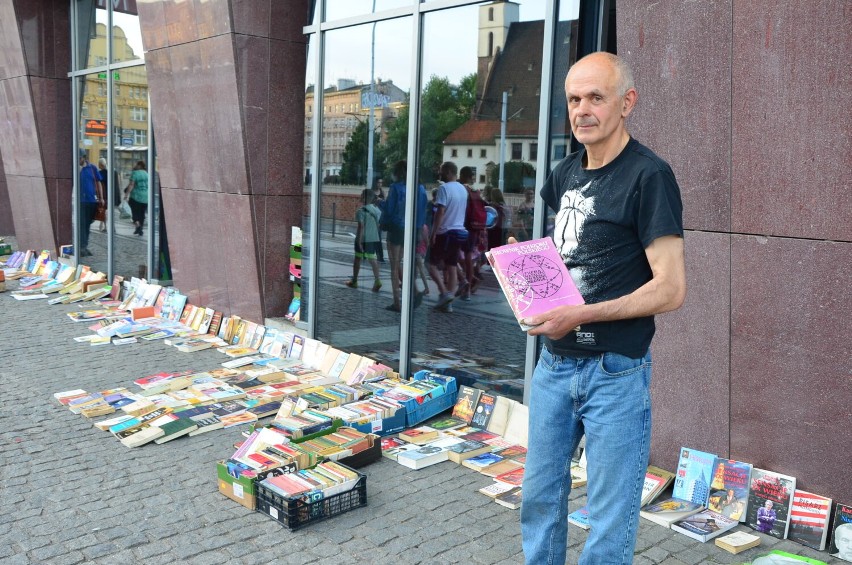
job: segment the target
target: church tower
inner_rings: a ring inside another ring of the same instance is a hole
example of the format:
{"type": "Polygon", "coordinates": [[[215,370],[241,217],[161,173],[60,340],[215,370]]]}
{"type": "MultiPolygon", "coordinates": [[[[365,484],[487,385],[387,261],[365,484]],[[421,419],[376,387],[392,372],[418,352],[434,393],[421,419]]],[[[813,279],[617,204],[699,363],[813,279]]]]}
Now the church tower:
{"type": "Polygon", "coordinates": [[[503,50],[511,24],[519,21],[519,3],[504,0],[499,0],[479,6],[478,59],[476,94],[478,100],[482,97],[490,70],[497,55],[503,50]]]}

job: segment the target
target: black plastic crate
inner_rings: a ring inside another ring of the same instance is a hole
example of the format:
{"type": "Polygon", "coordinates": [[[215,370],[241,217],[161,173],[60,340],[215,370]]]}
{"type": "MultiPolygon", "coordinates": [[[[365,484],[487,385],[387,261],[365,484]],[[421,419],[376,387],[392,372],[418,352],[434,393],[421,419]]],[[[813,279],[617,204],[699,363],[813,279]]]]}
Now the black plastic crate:
{"type": "Polygon", "coordinates": [[[309,502],[301,499],[293,499],[285,498],[260,483],[256,484],[256,511],[267,514],[291,530],[294,531],[308,525],[339,515],[367,504],[366,476],[358,472],[360,476],[355,486],[351,490],[340,493],[318,500],[309,502]]]}

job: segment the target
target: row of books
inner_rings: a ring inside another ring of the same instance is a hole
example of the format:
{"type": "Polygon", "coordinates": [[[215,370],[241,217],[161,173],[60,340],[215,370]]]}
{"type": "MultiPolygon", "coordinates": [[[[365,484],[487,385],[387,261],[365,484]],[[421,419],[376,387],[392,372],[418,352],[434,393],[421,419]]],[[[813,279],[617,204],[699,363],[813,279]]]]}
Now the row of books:
{"type": "Polygon", "coordinates": [[[744,522],[755,531],[781,539],[789,539],[818,550],[825,550],[832,530],[832,507],[834,536],[830,552],[848,560],[836,545],[838,528],[852,529],[852,506],[834,502],[830,498],[796,488],[796,477],[755,467],[751,463],[721,458],[713,454],[690,448],[681,448],[671,499],[644,506],[640,513],[642,517],[701,541],[708,541],[744,522]]]}

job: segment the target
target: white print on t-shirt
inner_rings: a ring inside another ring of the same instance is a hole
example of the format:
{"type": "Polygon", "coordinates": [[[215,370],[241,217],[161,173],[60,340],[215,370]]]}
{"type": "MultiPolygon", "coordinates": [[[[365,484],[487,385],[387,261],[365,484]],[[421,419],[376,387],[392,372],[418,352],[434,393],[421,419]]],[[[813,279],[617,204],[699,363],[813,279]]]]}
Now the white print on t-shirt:
{"type": "MultiPolygon", "coordinates": [[[[566,191],[561,198],[559,211],[555,218],[554,241],[563,259],[567,260],[578,246],[586,221],[595,213],[595,198],[582,195],[591,185],[591,180],[585,185],[579,188],[566,191]]],[[[584,285],[582,269],[574,268],[570,271],[575,283],[582,293],[584,285]]]]}

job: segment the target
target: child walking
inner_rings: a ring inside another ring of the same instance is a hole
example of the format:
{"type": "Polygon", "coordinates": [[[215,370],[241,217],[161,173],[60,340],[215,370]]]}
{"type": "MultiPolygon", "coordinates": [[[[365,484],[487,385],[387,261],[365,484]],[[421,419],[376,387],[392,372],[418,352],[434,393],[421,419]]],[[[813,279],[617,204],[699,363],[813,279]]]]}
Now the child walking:
{"type": "Polygon", "coordinates": [[[357,230],[354,244],[355,256],[353,263],[353,274],[351,279],[345,283],[349,288],[358,288],[358,277],[362,259],[369,261],[373,271],[374,279],[373,292],[378,292],[382,285],[379,276],[379,267],[376,253],[376,249],[379,244],[379,220],[381,216],[381,211],[375,204],[376,196],[372,190],[364,189],[361,196],[362,207],[356,211],[355,218],[357,225],[357,230]]]}

